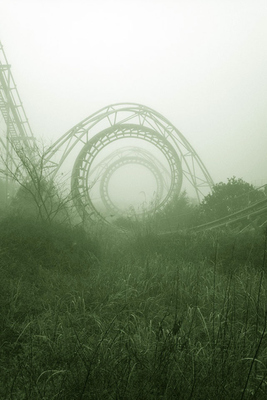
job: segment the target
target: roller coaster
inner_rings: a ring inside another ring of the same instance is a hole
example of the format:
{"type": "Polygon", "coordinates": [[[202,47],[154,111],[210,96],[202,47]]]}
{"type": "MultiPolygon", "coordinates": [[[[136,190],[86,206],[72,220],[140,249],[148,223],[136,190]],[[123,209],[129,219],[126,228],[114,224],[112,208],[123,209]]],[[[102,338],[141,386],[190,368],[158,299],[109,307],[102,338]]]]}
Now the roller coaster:
{"type": "MultiPolygon", "coordinates": [[[[207,192],[211,190],[214,184],[212,179],[204,164],[189,142],[171,122],[158,112],[144,105],[133,103],[120,103],[107,106],[85,118],[53,143],[46,153],[45,162],[50,167],[49,176],[53,180],[63,166],[73,164],[70,182],[70,192],[75,206],[82,220],[110,222],[113,215],[124,216],[129,214],[129,204],[126,208],[119,202],[119,194],[112,191],[114,176],[119,173],[124,180],[134,183],[126,167],[139,168],[141,180],[143,172],[147,170],[154,183],[153,199],[144,207],[137,207],[134,214],[138,219],[156,212],[161,212],[183,190],[189,188],[199,202],[207,192]]],[[[0,134],[0,147],[6,170],[18,170],[18,162],[16,149],[22,148],[31,158],[37,148],[37,142],[29,123],[8,62],[2,45],[0,42],[0,110],[1,122],[4,127],[0,134]]],[[[196,231],[211,229],[231,224],[240,220],[267,213],[267,198],[231,215],[194,228],[196,231]]],[[[6,184],[8,184],[8,178],[6,173],[6,184]]]]}

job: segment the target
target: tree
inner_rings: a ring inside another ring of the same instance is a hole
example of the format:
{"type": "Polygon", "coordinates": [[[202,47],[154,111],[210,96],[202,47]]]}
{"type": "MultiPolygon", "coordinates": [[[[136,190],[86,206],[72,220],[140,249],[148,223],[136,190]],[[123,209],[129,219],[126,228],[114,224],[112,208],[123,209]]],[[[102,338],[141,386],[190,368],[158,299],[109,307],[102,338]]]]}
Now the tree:
{"type": "Polygon", "coordinates": [[[18,188],[15,183],[16,182],[9,182],[8,188],[8,192],[7,189],[7,185],[5,181],[5,177],[0,176],[0,210],[3,210],[9,205],[11,197],[15,194],[18,188]]]}
{"type": "Polygon", "coordinates": [[[235,176],[231,178],[228,178],[228,182],[226,183],[221,182],[213,186],[211,193],[204,198],[201,204],[201,209],[204,221],[209,221],[218,219],[243,209],[256,202],[266,198],[266,195],[264,191],[258,190],[252,185],[241,179],[237,179],[235,176]]]}
{"type": "Polygon", "coordinates": [[[6,203],[7,194],[6,191],[6,185],[4,181],[0,177],[0,207],[3,207],[6,203]]]}
{"type": "Polygon", "coordinates": [[[198,206],[195,205],[192,199],[190,199],[185,190],[178,195],[176,195],[168,205],[160,212],[156,216],[157,225],[160,230],[175,230],[191,228],[193,226],[197,224],[198,218],[198,206]]]}
{"type": "Polygon", "coordinates": [[[12,204],[19,212],[34,215],[38,219],[50,222],[56,218],[60,217],[60,221],[69,219],[68,208],[72,201],[69,195],[63,195],[63,192],[50,176],[51,169],[51,165],[46,163],[47,153],[43,148],[42,152],[37,146],[29,153],[29,149],[22,146],[17,146],[11,143],[16,159],[17,166],[15,170],[8,166],[2,158],[5,168],[0,171],[3,175],[7,175],[11,180],[19,185],[16,195],[13,199],[12,204]]]}

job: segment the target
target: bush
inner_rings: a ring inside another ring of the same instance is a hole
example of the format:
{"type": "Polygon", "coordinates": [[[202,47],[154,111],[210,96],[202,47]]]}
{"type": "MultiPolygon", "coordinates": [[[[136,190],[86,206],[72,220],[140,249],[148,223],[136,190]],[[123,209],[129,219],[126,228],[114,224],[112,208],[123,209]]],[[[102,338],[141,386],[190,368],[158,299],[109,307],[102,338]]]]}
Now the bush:
{"type": "Polygon", "coordinates": [[[213,186],[211,193],[204,198],[201,204],[201,209],[203,217],[203,222],[215,220],[232,214],[249,206],[267,197],[264,191],[258,190],[252,185],[242,180],[232,176],[226,183],[221,182],[213,186]]]}
{"type": "Polygon", "coordinates": [[[32,218],[19,218],[15,216],[7,216],[1,220],[0,229],[0,243],[2,251],[2,263],[5,259],[21,266],[31,266],[31,269],[41,267],[51,269],[60,269],[71,272],[79,270],[79,268],[87,268],[91,266],[95,258],[99,256],[100,251],[98,243],[94,240],[81,228],[73,228],[68,225],[52,223],[43,221],[37,221],[32,218]]]}

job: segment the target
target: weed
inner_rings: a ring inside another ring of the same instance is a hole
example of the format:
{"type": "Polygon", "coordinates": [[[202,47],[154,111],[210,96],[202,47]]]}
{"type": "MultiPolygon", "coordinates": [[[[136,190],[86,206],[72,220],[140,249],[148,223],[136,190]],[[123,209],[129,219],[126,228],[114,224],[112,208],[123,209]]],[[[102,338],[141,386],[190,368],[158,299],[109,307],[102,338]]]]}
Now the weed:
{"type": "Polygon", "coordinates": [[[2,278],[0,284],[1,333],[0,362],[0,398],[7,399],[47,400],[56,399],[145,399],[266,399],[267,380],[266,291],[265,267],[266,239],[262,232],[237,236],[228,232],[210,233],[181,233],[171,236],[166,235],[159,237],[152,232],[140,232],[124,235],[117,231],[91,231],[89,236],[82,230],[34,221],[5,217],[0,227],[0,262],[2,278]]]}

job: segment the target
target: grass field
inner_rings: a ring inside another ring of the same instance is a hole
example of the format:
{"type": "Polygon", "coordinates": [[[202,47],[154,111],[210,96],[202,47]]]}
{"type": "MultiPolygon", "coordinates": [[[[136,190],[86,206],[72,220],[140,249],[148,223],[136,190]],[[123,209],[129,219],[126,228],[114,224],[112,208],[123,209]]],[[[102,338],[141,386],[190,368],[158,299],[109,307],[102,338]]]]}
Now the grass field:
{"type": "Polygon", "coordinates": [[[237,235],[229,231],[194,233],[158,236],[150,232],[123,232],[93,228],[88,236],[82,229],[35,222],[31,219],[2,217],[0,228],[0,260],[1,278],[0,285],[1,311],[0,398],[8,400],[97,399],[136,399],[140,400],[165,399],[225,400],[236,399],[267,399],[267,346],[266,323],[267,318],[266,245],[266,232],[259,230],[237,235]]]}

